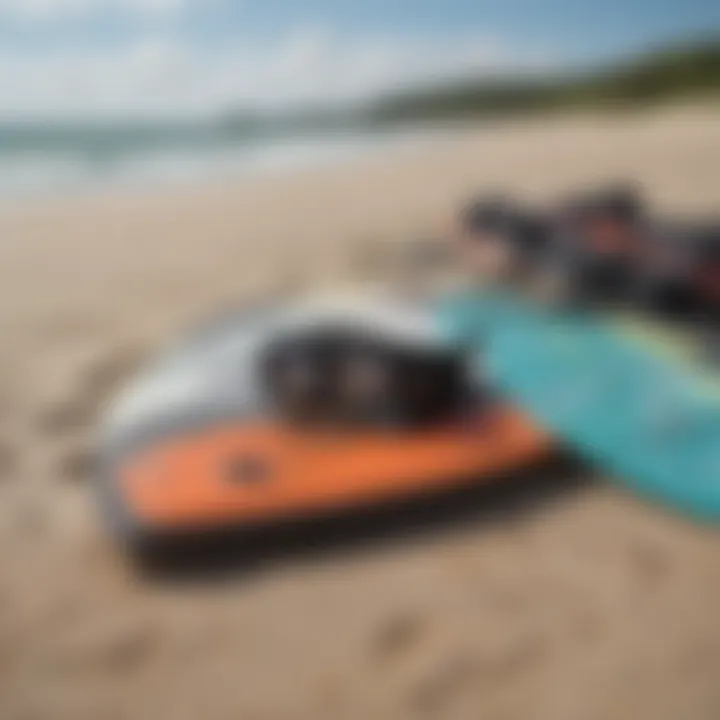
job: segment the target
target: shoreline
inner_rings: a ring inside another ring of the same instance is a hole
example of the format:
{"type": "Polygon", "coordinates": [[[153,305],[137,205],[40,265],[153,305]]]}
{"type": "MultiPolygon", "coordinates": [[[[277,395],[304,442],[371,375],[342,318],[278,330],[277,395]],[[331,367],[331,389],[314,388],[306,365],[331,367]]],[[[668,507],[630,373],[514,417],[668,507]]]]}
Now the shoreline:
{"type": "Polygon", "coordinates": [[[0,154],[0,160],[29,164],[36,171],[63,171],[79,177],[66,183],[60,178],[43,187],[41,183],[34,187],[0,189],[0,210],[14,203],[28,204],[72,200],[92,201],[99,197],[130,195],[181,194],[228,186],[241,187],[264,177],[290,176],[320,168],[335,168],[387,152],[394,154],[442,142],[455,131],[449,127],[426,124],[350,131],[271,138],[262,141],[220,145],[202,148],[180,145],[173,148],[146,148],[143,153],[139,148],[114,157],[107,161],[97,161],[78,152],[65,156],[59,151],[53,151],[46,159],[45,167],[36,159],[19,156],[6,158],[0,154]],[[99,166],[94,178],[91,170],[99,166]]]}
{"type": "MultiPolygon", "coordinates": [[[[435,149],[475,140],[483,134],[532,133],[534,128],[551,128],[569,124],[583,126],[616,124],[620,121],[632,124],[641,123],[650,118],[652,123],[709,119],[720,115],[720,102],[711,98],[664,104],[657,107],[640,107],[546,111],[535,115],[461,119],[440,124],[428,121],[391,128],[330,134],[323,141],[320,135],[310,135],[305,138],[283,138],[255,147],[248,145],[242,149],[246,152],[272,155],[283,146],[315,146],[319,153],[296,162],[263,160],[245,168],[240,164],[230,166],[223,172],[208,172],[202,176],[181,178],[177,177],[124,183],[119,181],[101,182],[98,188],[93,190],[90,184],[65,192],[58,188],[46,191],[0,194],[0,216],[18,206],[22,209],[90,202],[107,199],[177,197],[230,190],[241,191],[249,186],[275,180],[283,181],[298,175],[326,170],[343,172],[381,157],[381,163],[409,154],[419,156],[435,149]],[[334,145],[335,152],[328,151],[334,145]]],[[[230,153],[238,149],[234,146],[227,146],[230,153]]]]}

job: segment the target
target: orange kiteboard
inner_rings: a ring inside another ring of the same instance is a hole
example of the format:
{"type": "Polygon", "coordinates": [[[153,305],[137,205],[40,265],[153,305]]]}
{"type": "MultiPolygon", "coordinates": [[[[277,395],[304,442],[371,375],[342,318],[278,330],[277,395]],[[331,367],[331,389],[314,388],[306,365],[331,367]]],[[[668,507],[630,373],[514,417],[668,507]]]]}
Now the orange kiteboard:
{"type": "Polygon", "coordinates": [[[165,441],[121,465],[118,480],[122,495],[142,524],[177,530],[241,523],[261,524],[386,501],[465,483],[487,481],[514,468],[519,468],[548,454],[549,437],[519,412],[507,407],[492,410],[487,416],[427,431],[400,433],[304,433],[270,424],[235,424],[165,441]]]}
{"type": "MultiPolygon", "coordinates": [[[[315,332],[330,322],[325,310],[320,318],[302,314],[302,322],[277,322],[277,315],[225,323],[167,357],[120,398],[108,421],[104,473],[100,483],[106,511],[122,538],[135,547],[157,539],[270,526],[298,520],[306,521],[381,506],[476,484],[489,483],[548,457],[554,447],[549,436],[518,410],[497,400],[471,400],[436,422],[408,426],[327,424],[302,428],[271,409],[257,369],[267,344],[291,334],[315,332]]],[[[414,322],[410,341],[398,322],[385,337],[372,320],[373,342],[412,346],[414,352],[439,354],[436,338],[426,343],[414,322]]],[[[357,327],[357,315],[342,320],[347,343],[347,328],[357,327]]],[[[362,330],[367,332],[368,316],[363,316],[362,330]]],[[[384,317],[399,310],[383,308],[384,317]]]]}

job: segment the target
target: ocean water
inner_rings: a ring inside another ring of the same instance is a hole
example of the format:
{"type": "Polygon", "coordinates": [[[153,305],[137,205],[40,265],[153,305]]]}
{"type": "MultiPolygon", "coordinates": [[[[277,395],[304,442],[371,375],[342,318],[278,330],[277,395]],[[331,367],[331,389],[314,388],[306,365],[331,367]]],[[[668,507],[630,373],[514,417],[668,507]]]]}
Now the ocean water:
{"type": "Polygon", "coordinates": [[[239,179],[257,174],[296,169],[340,162],[396,147],[406,147],[437,140],[441,135],[437,129],[402,127],[382,131],[362,130],[327,132],[284,133],[275,136],[252,133],[210,131],[204,128],[179,131],[173,127],[136,128],[119,126],[104,128],[60,127],[4,127],[0,125],[0,201],[29,197],[92,193],[116,189],[141,189],[160,186],[183,186],[239,179]]]}

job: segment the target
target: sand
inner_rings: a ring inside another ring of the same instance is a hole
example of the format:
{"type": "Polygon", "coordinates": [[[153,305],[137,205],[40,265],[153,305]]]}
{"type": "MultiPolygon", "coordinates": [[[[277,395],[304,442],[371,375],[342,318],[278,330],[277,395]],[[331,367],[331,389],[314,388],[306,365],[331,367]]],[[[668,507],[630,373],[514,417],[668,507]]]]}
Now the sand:
{"type": "Polygon", "coordinates": [[[596,720],[629,718],[714,720],[720,716],[720,537],[596,479],[575,483],[513,515],[478,510],[461,520],[331,552],[308,549],[197,582],[154,583],[134,576],[101,530],[91,497],[93,431],[108,399],[146,357],[190,323],[229,304],[363,275],[363,259],[375,245],[439,231],[460,201],[477,191],[501,186],[538,202],[580,184],[626,176],[642,181],[653,201],[668,214],[713,211],[720,202],[720,113],[709,106],[616,116],[579,116],[491,124],[428,146],[359,159],[347,165],[263,177],[229,186],[26,202],[0,210],[0,716],[1,720],[125,719],[416,718],[596,720]]]}

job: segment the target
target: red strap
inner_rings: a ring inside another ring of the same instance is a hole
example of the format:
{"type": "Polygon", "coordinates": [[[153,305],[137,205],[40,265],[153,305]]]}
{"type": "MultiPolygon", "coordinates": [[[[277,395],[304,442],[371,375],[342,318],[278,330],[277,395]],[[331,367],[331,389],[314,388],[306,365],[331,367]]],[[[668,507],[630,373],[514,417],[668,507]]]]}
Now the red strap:
{"type": "Polygon", "coordinates": [[[636,250],[636,238],[627,234],[622,227],[611,221],[598,221],[590,228],[589,235],[589,244],[592,249],[601,254],[608,255],[623,255],[634,254],[636,250]]]}
{"type": "Polygon", "coordinates": [[[720,301],[720,264],[716,265],[712,265],[700,268],[698,275],[697,282],[701,292],[705,297],[714,301],[720,301]]]}

